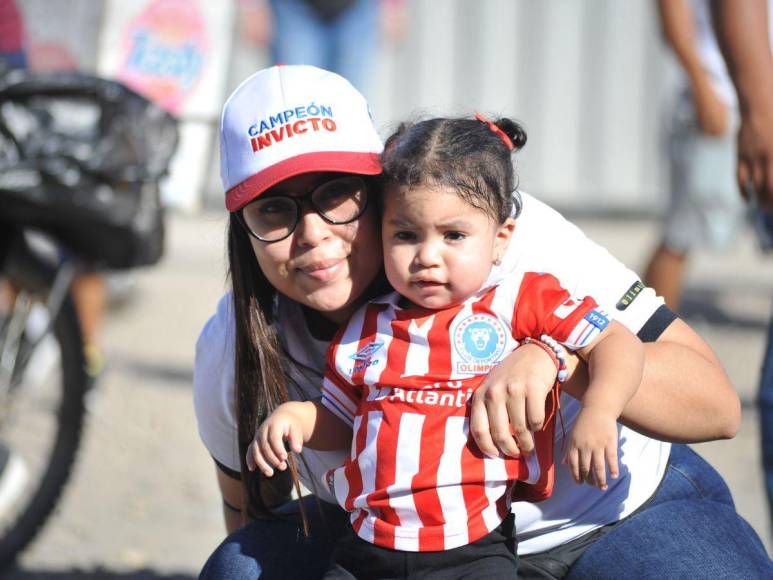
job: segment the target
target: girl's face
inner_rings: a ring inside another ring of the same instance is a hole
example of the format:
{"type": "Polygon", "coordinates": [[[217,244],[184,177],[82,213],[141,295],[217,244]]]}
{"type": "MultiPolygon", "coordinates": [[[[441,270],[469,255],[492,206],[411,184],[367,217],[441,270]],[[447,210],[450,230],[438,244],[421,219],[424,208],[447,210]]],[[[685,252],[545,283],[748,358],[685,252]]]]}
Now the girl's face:
{"type": "Polygon", "coordinates": [[[498,224],[482,210],[473,207],[463,200],[451,188],[419,186],[410,190],[403,188],[391,188],[384,193],[384,211],[382,223],[382,235],[386,276],[397,291],[413,303],[425,308],[438,309],[458,304],[476,293],[486,281],[493,263],[503,256],[516,223],[510,218],[503,224],[498,224]]]}
{"type": "MultiPolygon", "coordinates": [[[[286,239],[269,244],[250,237],[252,247],[261,270],[276,290],[305,306],[318,311],[335,322],[343,322],[357,306],[357,302],[381,268],[382,260],[378,245],[378,226],[375,205],[371,199],[364,214],[352,223],[335,226],[327,222],[307,203],[303,204],[301,216],[293,233],[286,239]]],[[[288,179],[270,189],[271,193],[300,196],[333,177],[325,173],[308,173],[288,179]]]]}

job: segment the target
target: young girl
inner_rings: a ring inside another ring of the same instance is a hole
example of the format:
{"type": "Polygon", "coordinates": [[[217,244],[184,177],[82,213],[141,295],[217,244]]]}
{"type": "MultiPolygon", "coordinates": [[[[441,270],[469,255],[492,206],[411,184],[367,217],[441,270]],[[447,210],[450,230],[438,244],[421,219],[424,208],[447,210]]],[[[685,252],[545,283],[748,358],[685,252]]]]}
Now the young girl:
{"type": "Polygon", "coordinates": [[[469,400],[482,379],[505,355],[527,342],[544,350],[561,374],[562,344],[588,359],[591,380],[565,454],[577,482],[589,480],[606,489],[606,469],[617,478],[617,419],[642,380],[643,348],[639,340],[621,325],[608,319],[591,297],[572,298],[550,274],[526,273],[520,281],[485,287],[492,266],[501,260],[516,225],[512,215],[514,181],[511,154],[527,142],[522,128],[506,118],[493,123],[478,115],[476,119],[435,119],[403,127],[388,140],[383,157],[385,179],[382,226],[385,273],[396,292],[372,301],[357,311],[335,337],[328,351],[328,364],[321,400],[281,404],[259,428],[246,461],[268,476],[287,467],[287,447],[298,454],[304,445],[317,449],[352,448],[348,461],[327,477],[341,506],[350,511],[353,533],[336,551],[336,573],[395,577],[435,570],[457,577],[474,569],[477,576],[512,578],[517,561],[510,509],[511,498],[540,500],[551,494],[554,405],[548,401],[546,426],[537,434],[535,454],[506,457],[485,457],[469,437],[469,400]]]}

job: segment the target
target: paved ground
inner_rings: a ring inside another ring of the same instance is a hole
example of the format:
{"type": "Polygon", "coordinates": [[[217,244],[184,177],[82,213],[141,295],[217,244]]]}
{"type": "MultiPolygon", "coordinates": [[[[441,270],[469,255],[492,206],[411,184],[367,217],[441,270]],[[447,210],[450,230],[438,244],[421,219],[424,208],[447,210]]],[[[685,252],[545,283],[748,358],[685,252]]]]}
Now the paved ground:
{"type": "MultiPolygon", "coordinates": [[[[212,464],[197,437],[191,401],[193,346],[199,329],[225,288],[223,217],[206,213],[196,217],[171,217],[169,252],[161,265],[138,275],[134,298],[111,312],[105,341],[109,365],[91,404],[84,446],[74,476],[56,515],[20,561],[19,570],[8,575],[9,580],[178,579],[194,578],[205,558],[224,535],[212,464]]],[[[704,335],[721,356],[744,401],[744,422],[736,440],[700,445],[699,450],[714,463],[730,483],[740,511],[764,537],[769,550],[773,546],[762,493],[754,395],[773,290],[773,258],[764,263],[753,253],[751,240],[745,238],[729,255],[701,257],[690,271],[686,308],[691,323],[704,335]]],[[[657,229],[652,221],[579,220],[586,231],[631,265],[640,268],[657,229]]]]}

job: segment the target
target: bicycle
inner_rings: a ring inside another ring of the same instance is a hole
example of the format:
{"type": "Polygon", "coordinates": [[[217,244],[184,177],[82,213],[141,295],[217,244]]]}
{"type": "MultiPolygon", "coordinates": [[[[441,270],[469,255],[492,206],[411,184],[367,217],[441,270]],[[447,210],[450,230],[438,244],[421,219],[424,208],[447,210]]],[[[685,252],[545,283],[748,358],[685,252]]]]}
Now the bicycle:
{"type": "Polygon", "coordinates": [[[15,299],[6,312],[0,315],[0,423],[2,430],[2,444],[6,450],[13,450],[14,464],[8,464],[6,477],[25,480],[26,485],[19,487],[19,480],[7,484],[21,490],[19,494],[0,503],[0,569],[8,564],[33,538],[53,510],[69,477],[80,444],[85,414],[85,397],[92,383],[86,372],[79,322],[68,288],[73,276],[72,267],[55,269],[32,250],[20,229],[12,232],[9,227],[2,245],[5,249],[2,261],[3,277],[16,291],[15,299]],[[41,353],[53,359],[42,369],[41,353]],[[46,313],[35,329],[29,322],[46,313]],[[35,429],[35,436],[29,437],[30,429],[35,429]]]}
{"type": "Polygon", "coordinates": [[[87,371],[80,325],[70,289],[80,263],[99,268],[124,269],[156,263],[163,253],[163,215],[159,197],[159,181],[166,172],[177,143],[177,122],[168,114],[119,83],[77,73],[34,75],[15,71],[0,76],[0,468],[0,570],[8,566],[35,537],[57,505],[75,463],[84,428],[87,396],[94,384],[87,371]]]}

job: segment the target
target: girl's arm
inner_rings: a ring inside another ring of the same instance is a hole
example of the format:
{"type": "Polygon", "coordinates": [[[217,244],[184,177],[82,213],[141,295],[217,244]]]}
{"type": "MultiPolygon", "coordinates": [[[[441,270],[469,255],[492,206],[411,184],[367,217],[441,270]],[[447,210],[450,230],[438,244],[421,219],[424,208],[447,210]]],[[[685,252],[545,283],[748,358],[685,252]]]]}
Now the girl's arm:
{"type": "Polygon", "coordinates": [[[267,477],[272,477],[274,468],[284,471],[287,467],[288,449],[299,454],[305,444],[314,449],[321,450],[330,450],[347,449],[351,444],[352,428],[332,413],[318,401],[295,401],[282,404],[261,424],[247,452],[247,465],[251,472],[258,468],[267,477]]]}
{"type": "Polygon", "coordinates": [[[590,383],[582,398],[582,407],[571,433],[566,459],[576,482],[588,481],[593,482],[603,490],[607,488],[606,473],[608,467],[612,479],[618,478],[618,440],[617,421],[626,405],[640,385],[644,361],[644,351],[639,339],[618,322],[611,321],[603,332],[589,345],[580,350],[579,354],[588,361],[590,383]]]}
{"type": "Polygon", "coordinates": [[[582,408],[597,410],[616,419],[621,415],[624,409],[639,387],[643,373],[644,359],[643,347],[639,339],[625,327],[613,320],[609,322],[607,328],[589,345],[579,350],[579,355],[588,362],[588,369],[590,380],[588,387],[582,397],[582,408]]]}
{"type": "Polygon", "coordinates": [[[535,449],[532,432],[542,428],[545,418],[545,400],[556,381],[556,366],[552,359],[538,345],[524,343],[507,356],[504,361],[491,371],[473,397],[471,405],[470,431],[481,451],[495,457],[500,451],[511,457],[517,457],[522,453],[530,453],[535,449]]]}

